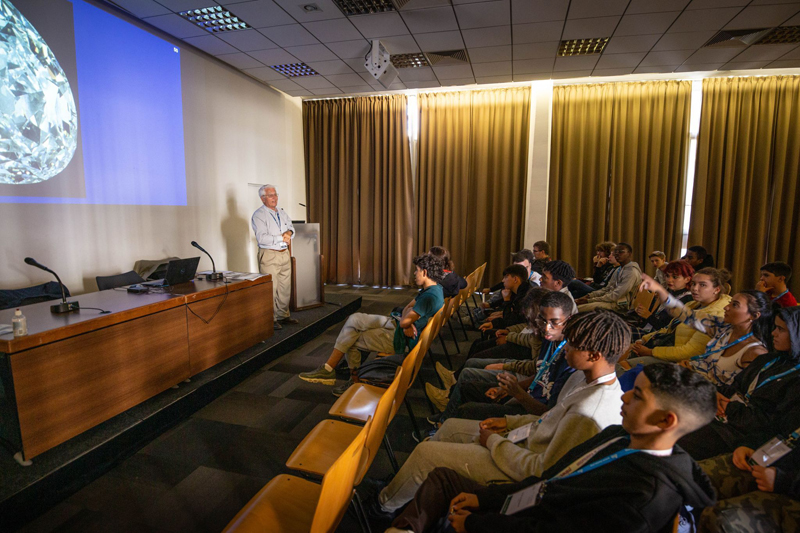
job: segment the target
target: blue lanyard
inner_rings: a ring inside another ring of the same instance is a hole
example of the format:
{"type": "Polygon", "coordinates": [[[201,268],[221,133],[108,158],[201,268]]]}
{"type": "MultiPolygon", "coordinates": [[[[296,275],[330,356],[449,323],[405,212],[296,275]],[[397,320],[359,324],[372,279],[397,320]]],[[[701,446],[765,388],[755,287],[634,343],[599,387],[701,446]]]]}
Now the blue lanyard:
{"type": "Polygon", "coordinates": [[[566,340],[562,340],[553,352],[549,351],[553,348],[553,343],[550,344],[537,374],[530,386],[530,390],[533,390],[540,379],[546,372],[552,364],[563,347],[566,343],[566,340]]]}
{"type": "Polygon", "coordinates": [[[273,210],[268,209],[269,212],[273,219],[276,223],[278,227],[279,231],[280,231],[282,226],[281,223],[280,210],[276,211],[277,215],[277,220],[276,220],[274,212],[271,211],[273,210]]]}
{"type": "MultiPolygon", "coordinates": [[[[717,349],[713,349],[709,350],[704,353],[697,356],[692,357],[691,360],[697,360],[704,359],[714,354],[721,352],[742,342],[753,336],[753,332],[751,332],[746,335],[741,337],[740,338],[717,349]]],[[[722,337],[721,336],[716,338],[713,346],[714,348],[718,344],[722,337]]]]}
{"type": "Polygon", "coordinates": [[[779,374],[770,377],[758,384],[758,380],[762,372],[763,372],[770,368],[779,358],[775,358],[764,366],[757,374],[753,382],[756,383],[755,387],[745,394],[745,399],[749,400],[753,392],[754,392],[768,383],[781,378],[800,369],[800,363],[788,370],[779,374]]]}
{"type": "Polygon", "coordinates": [[[584,466],[575,471],[562,476],[557,475],[549,479],[546,483],[558,480],[568,479],[594,470],[626,456],[642,451],[638,449],[625,448],[621,450],[584,466]]]}
{"type": "Polygon", "coordinates": [[[789,292],[789,290],[788,289],[776,297],[772,299],[773,302],[777,301],[789,292]]]}

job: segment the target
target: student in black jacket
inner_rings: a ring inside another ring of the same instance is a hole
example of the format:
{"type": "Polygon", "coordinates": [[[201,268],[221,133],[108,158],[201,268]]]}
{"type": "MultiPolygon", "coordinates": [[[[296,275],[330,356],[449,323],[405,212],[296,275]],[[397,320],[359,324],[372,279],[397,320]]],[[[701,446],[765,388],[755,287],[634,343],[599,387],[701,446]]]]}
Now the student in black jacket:
{"type": "Polygon", "coordinates": [[[483,487],[443,469],[434,470],[419,490],[413,501],[395,521],[390,532],[411,531],[423,533],[435,525],[435,517],[449,512],[448,519],[456,532],[515,532],[610,531],[627,533],[671,531],[674,518],[685,504],[697,509],[714,504],[714,491],[707,478],[690,456],[674,444],[681,436],[706,424],[714,417],[715,393],[713,385],[698,374],[674,364],[659,363],[647,366],[637,378],[633,389],[622,396],[622,426],[611,426],[593,438],[571,450],[539,478],[531,477],[521,482],[483,487]],[[537,504],[510,514],[509,497],[526,489],[531,490],[543,480],[544,487],[536,498],[537,504]],[[448,504],[447,498],[457,494],[448,504]]]}
{"type": "Polygon", "coordinates": [[[731,452],[740,445],[755,448],[778,434],[787,435],[800,426],[800,351],[800,307],[782,309],[776,314],[773,335],[774,351],[759,356],[728,385],[718,387],[718,418],[707,426],[681,439],[680,444],[694,459],[700,460],[731,452]]]}
{"type": "Polygon", "coordinates": [[[439,283],[442,287],[443,291],[444,298],[451,298],[457,296],[460,291],[467,287],[467,281],[455,272],[455,268],[448,250],[442,246],[434,246],[430,248],[429,253],[435,257],[439,258],[443,263],[445,276],[443,280],[439,283]]]}

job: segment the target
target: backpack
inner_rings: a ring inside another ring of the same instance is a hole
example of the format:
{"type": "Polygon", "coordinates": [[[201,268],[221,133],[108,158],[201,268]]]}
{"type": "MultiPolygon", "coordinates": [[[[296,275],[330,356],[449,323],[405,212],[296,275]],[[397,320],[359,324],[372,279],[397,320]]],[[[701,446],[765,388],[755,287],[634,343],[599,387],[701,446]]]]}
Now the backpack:
{"type": "Polygon", "coordinates": [[[362,365],[356,370],[356,381],[378,386],[387,386],[391,384],[394,379],[397,370],[402,364],[405,356],[403,353],[389,356],[377,358],[362,365]]]}

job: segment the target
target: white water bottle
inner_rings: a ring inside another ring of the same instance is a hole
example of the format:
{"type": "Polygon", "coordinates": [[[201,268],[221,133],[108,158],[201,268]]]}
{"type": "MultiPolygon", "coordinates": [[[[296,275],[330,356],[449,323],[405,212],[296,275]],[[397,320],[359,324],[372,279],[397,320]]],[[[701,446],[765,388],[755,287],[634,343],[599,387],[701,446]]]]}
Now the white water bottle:
{"type": "Polygon", "coordinates": [[[21,313],[21,309],[17,308],[14,315],[12,319],[12,325],[13,333],[14,337],[24,336],[28,334],[27,324],[27,320],[25,316],[21,313]]]}

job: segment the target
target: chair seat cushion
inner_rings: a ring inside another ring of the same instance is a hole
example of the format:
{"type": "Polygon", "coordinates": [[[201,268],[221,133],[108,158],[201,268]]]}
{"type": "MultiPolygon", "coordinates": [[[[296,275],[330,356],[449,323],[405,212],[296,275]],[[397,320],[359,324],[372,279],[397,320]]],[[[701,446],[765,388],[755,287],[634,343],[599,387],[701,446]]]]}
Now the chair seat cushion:
{"type": "Polygon", "coordinates": [[[373,415],[380,399],[387,389],[363,383],[356,383],[348,388],[333,405],[329,411],[330,415],[365,423],[369,417],[373,415]]]}
{"type": "Polygon", "coordinates": [[[338,459],[357,436],[362,429],[360,426],[336,420],[324,420],[313,428],[296,448],[285,464],[288,468],[314,475],[323,476],[333,464],[338,459]]]}
{"type": "Polygon", "coordinates": [[[307,533],[310,529],[321,492],[321,485],[291,475],[279,475],[273,479],[246,504],[226,527],[225,533],[261,533],[265,532],[276,533],[307,533]]]}

